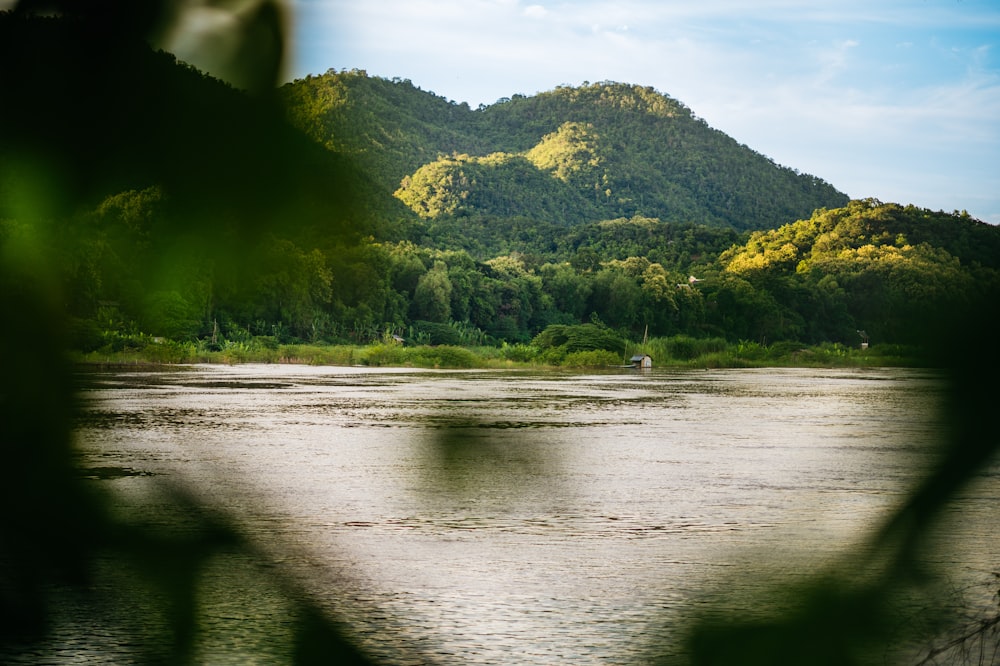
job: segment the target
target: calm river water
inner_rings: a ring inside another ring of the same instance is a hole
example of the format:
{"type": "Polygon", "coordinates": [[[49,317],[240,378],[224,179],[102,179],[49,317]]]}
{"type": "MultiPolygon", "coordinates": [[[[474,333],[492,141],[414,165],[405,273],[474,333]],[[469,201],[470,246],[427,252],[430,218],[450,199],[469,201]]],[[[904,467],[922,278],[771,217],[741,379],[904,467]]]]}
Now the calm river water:
{"type": "MultiPolygon", "coordinates": [[[[90,373],[85,398],[89,415],[78,433],[86,467],[126,470],[99,481],[130,505],[155,504],[155,489],[166,482],[183,484],[205,502],[229,512],[279,567],[308,582],[320,602],[343,614],[374,655],[398,663],[621,663],[675,650],[673,627],[723,579],[736,607],[769,579],[738,572],[765,571],[792,582],[838,557],[873,530],[932,461],[931,448],[939,433],[932,417],[942,386],[930,372],[894,369],[834,370],[617,371],[601,374],[506,371],[431,371],[253,365],[232,367],[198,366],[173,371],[90,373]]],[[[283,656],[280,636],[254,636],[252,613],[282,615],[282,607],[236,574],[231,562],[208,574],[208,586],[250,586],[232,607],[207,605],[205,663],[269,663],[283,656]]],[[[952,569],[973,578],[995,570],[998,476],[995,468],[959,503],[949,524],[947,560],[952,569]]],[[[83,657],[120,649],[90,635],[83,657]]]]}

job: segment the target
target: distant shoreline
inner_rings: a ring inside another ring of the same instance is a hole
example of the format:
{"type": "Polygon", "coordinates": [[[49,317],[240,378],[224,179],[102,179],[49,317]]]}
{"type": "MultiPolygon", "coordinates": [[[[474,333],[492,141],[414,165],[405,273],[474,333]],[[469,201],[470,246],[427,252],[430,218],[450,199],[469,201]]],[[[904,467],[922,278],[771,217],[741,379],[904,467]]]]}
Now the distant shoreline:
{"type": "MultiPolygon", "coordinates": [[[[116,351],[73,352],[70,357],[76,364],[84,366],[161,368],[182,365],[217,364],[221,365],[272,364],[353,367],[385,367],[427,369],[538,369],[575,370],[624,368],[620,355],[610,351],[598,350],[568,355],[559,360],[527,345],[495,347],[465,347],[446,345],[322,345],[290,344],[258,349],[237,346],[220,350],[201,350],[193,343],[169,342],[116,351]]],[[[730,345],[725,349],[687,358],[670,358],[639,347],[635,353],[650,353],[653,357],[653,368],[700,368],[713,369],[736,368],[837,367],[925,367],[917,349],[892,345],[862,349],[836,344],[809,346],[790,346],[781,342],[771,347],[744,342],[730,345]]]]}

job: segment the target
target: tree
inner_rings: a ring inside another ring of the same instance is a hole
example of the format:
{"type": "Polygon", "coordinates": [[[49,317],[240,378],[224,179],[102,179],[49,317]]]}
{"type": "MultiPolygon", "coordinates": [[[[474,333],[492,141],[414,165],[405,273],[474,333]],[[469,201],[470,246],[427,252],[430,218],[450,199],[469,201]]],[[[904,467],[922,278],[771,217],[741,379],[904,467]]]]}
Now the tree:
{"type": "Polygon", "coordinates": [[[416,318],[432,322],[445,323],[451,318],[451,296],[453,287],[449,278],[447,266],[444,262],[437,261],[432,269],[419,278],[414,294],[413,303],[416,318]]]}
{"type": "Polygon", "coordinates": [[[603,324],[588,323],[576,325],[549,325],[532,340],[532,344],[542,349],[560,349],[564,354],[585,351],[604,350],[622,354],[625,349],[625,343],[623,339],[603,324]]]}
{"type": "Polygon", "coordinates": [[[305,251],[289,240],[271,239],[261,250],[255,271],[256,275],[253,299],[259,304],[258,317],[275,324],[281,323],[289,327],[292,335],[305,338],[311,337],[314,319],[329,306],[333,297],[334,284],[333,275],[322,252],[317,249],[305,251]]]}
{"type": "Polygon", "coordinates": [[[569,263],[550,264],[542,265],[539,271],[544,293],[548,295],[551,300],[552,306],[557,313],[564,315],[577,322],[582,321],[587,314],[587,305],[592,289],[588,275],[579,272],[569,263]]]}
{"type": "Polygon", "coordinates": [[[677,292],[681,290],[686,291],[691,291],[690,287],[678,288],[679,276],[671,275],[658,263],[651,263],[643,272],[640,278],[642,297],[641,306],[641,318],[644,324],[649,326],[649,331],[659,335],[666,335],[677,331],[678,327],[676,320],[679,310],[677,302],[677,292]]]}
{"type": "Polygon", "coordinates": [[[615,328],[630,329],[634,331],[641,329],[644,323],[640,321],[640,306],[642,298],[641,288],[635,278],[612,266],[607,266],[595,275],[590,302],[590,310],[595,313],[608,325],[615,328]]]}
{"type": "Polygon", "coordinates": [[[725,334],[728,339],[733,340],[745,339],[755,341],[773,340],[780,339],[780,308],[768,291],[756,289],[748,280],[733,276],[725,276],[713,281],[703,288],[707,302],[707,323],[725,334]]]}

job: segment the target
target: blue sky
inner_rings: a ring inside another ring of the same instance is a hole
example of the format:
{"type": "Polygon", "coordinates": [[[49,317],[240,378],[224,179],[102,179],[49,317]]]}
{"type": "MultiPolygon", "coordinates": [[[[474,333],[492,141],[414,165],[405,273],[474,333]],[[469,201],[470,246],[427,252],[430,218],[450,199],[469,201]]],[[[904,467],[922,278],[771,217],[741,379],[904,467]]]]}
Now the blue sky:
{"type": "Polygon", "coordinates": [[[530,95],[562,85],[607,80],[648,85],[681,101],[711,125],[783,165],[822,177],[853,198],[871,197],[946,211],[963,210],[989,223],[1000,224],[1000,3],[992,0],[648,0],[535,2],[526,0],[293,0],[289,79],[341,68],[362,68],[372,75],[410,79],[417,87],[474,107],[516,94],[530,95]]]}

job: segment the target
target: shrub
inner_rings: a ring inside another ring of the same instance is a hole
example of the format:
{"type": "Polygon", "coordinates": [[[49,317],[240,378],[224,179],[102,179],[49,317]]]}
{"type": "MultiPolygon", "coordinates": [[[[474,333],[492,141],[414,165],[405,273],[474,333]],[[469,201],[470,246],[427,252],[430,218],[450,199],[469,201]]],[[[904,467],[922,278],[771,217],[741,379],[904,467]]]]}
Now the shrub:
{"type": "Polygon", "coordinates": [[[363,364],[373,366],[398,365],[402,365],[406,356],[406,352],[402,346],[395,344],[376,344],[369,347],[362,352],[360,360],[363,364]]]}
{"type": "Polygon", "coordinates": [[[278,350],[280,344],[278,338],[274,336],[257,336],[251,339],[251,349],[255,349],[278,350]]]}
{"type": "Polygon", "coordinates": [[[624,352],[625,342],[620,336],[610,329],[600,324],[588,323],[589,324],[571,325],[555,324],[548,326],[534,338],[531,344],[543,350],[554,348],[563,348],[566,353],[581,351],[604,350],[610,351],[620,355],[624,352]]]}
{"type": "Polygon", "coordinates": [[[729,350],[729,343],[722,337],[713,337],[709,338],[699,339],[697,342],[700,354],[721,353],[729,350]]]}
{"type": "Polygon", "coordinates": [[[797,341],[781,341],[773,344],[767,349],[767,357],[776,360],[792,357],[803,351],[807,345],[797,341]]]}
{"type": "Polygon", "coordinates": [[[461,347],[447,346],[423,347],[409,349],[409,360],[415,365],[419,367],[473,368],[480,366],[480,359],[469,350],[461,347]]]}
{"type": "Polygon", "coordinates": [[[735,357],[754,360],[764,358],[767,353],[767,349],[757,342],[744,340],[740,340],[737,344],[735,350],[735,357]]]}
{"type": "Polygon", "coordinates": [[[616,353],[605,350],[592,350],[588,351],[582,351],[572,352],[566,355],[561,364],[566,367],[599,367],[616,366],[621,364],[621,359],[616,353]]]}
{"type": "Polygon", "coordinates": [[[699,355],[696,339],[687,336],[679,335],[668,339],[666,342],[666,351],[669,358],[680,360],[689,360],[693,359],[699,355]]]}
{"type": "Polygon", "coordinates": [[[156,335],[176,340],[196,338],[200,325],[199,310],[182,295],[176,291],[153,291],[146,296],[144,307],[143,329],[151,332],[156,335]]]}
{"type": "Polygon", "coordinates": [[[275,363],[280,362],[281,358],[278,350],[260,346],[253,343],[235,342],[228,342],[224,345],[221,355],[223,361],[229,364],[252,363],[275,363]]]}
{"type": "Polygon", "coordinates": [[[355,355],[356,348],[344,345],[334,346],[299,345],[285,345],[280,348],[279,352],[282,359],[288,362],[315,365],[353,365],[357,360],[355,355]]]}
{"type": "Polygon", "coordinates": [[[520,343],[516,343],[512,345],[504,342],[500,350],[502,358],[512,361],[523,362],[530,362],[535,360],[539,354],[539,348],[535,346],[520,343]]]}
{"type": "Polygon", "coordinates": [[[240,343],[231,343],[224,346],[222,353],[222,361],[231,365],[248,362],[250,359],[250,351],[247,345],[240,343]]]}
{"type": "Polygon", "coordinates": [[[706,355],[726,353],[729,349],[729,345],[722,337],[702,338],[696,338],[686,335],[677,335],[666,338],[655,338],[644,345],[643,350],[655,359],[659,359],[665,362],[669,360],[680,361],[690,361],[706,355]]]}
{"type": "Polygon", "coordinates": [[[102,334],[103,345],[99,349],[102,353],[117,352],[139,351],[143,349],[152,342],[152,337],[139,333],[128,333],[116,331],[104,331],[102,334]]]}
{"type": "Polygon", "coordinates": [[[565,348],[561,346],[543,350],[538,356],[537,358],[540,363],[546,365],[561,365],[567,354],[565,348]]]}
{"type": "Polygon", "coordinates": [[[462,341],[462,336],[459,330],[449,324],[426,321],[415,321],[412,326],[411,339],[417,339],[427,344],[434,345],[459,345],[462,341]]]}
{"type": "Polygon", "coordinates": [[[84,352],[90,352],[96,350],[101,347],[104,342],[102,331],[96,322],[90,320],[73,318],[68,322],[69,343],[72,349],[84,352]]]}
{"type": "Polygon", "coordinates": [[[195,357],[196,345],[192,342],[179,342],[168,340],[148,345],[143,349],[143,355],[147,361],[154,363],[174,364],[179,363],[191,362],[195,357]]]}

